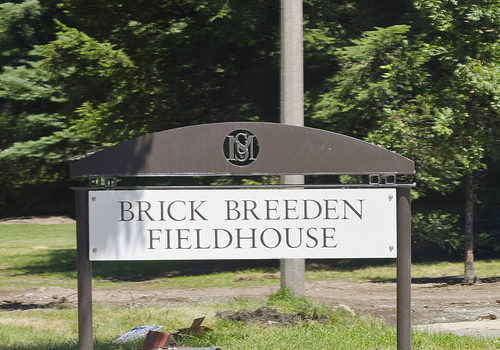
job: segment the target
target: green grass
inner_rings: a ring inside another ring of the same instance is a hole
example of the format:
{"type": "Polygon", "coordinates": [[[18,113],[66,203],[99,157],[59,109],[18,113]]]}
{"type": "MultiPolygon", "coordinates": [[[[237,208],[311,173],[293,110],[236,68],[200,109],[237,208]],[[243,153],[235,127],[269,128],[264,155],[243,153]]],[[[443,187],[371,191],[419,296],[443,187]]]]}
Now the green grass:
{"type": "MultiPolygon", "coordinates": [[[[215,330],[201,338],[186,338],[181,345],[192,346],[219,345],[225,350],[231,349],[396,349],[396,330],[374,319],[363,318],[340,311],[333,311],[322,305],[314,304],[306,299],[278,293],[269,297],[266,305],[288,313],[302,312],[311,315],[327,315],[328,322],[305,322],[292,326],[266,326],[258,324],[243,324],[216,318],[214,312],[231,309],[257,309],[263,302],[238,299],[222,304],[190,305],[172,308],[95,308],[93,314],[94,321],[95,349],[139,349],[140,342],[119,347],[111,343],[112,339],[127,330],[140,325],[153,324],[164,325],[163,331],[173,331],[188,326],[194,317],[207,316],[205,324],[215,330]]],[[[75,287],[75,227],[71,224],[57,225],[0,225],[0,287],[17,289],[35,284],[45,286],[75,287]]],[[[134,289],[149,288],[197,288],[219,286],[233,287],[279,283],[279,273],[274,263],[263,267],[244,262],[128,262],[112,263],[106,262],[93,264],[95,288],[116,288],[134,283],[134,289]],[[211,269],[218,272],[209,273],[211,269]]],[[[35,310],[0,310],[0,349],[23,350],[66,350],[77,349],[77,309],[39,309],[35,310]]],[[[307,280],[335,279],[359,282],[376,281],[393,282],[396,274],[394,261],[336,261],[309,263],[307,280]]],[[[448,334],[434,334],[415,332],[412,339],[414,349],[500,349],[500,340],[488,340],[472,337],[461,337],[448,334]]],[[[414,278],[432,281],[452,277],[461,278],[463,263],[438,262],[412,265],[414,278]]],[[[500,260],[476,261],[476,272],[479,278],[500,278],[500,260]]]]}
{"type": "Polygon", "coordinates": [[[8,285],[14,287],[20,287],[37,282],[46,285],[73,286],[76,278],[74,252],[75,244],[75,229],[74,224],[47,225],[13,224],[1,224],[0,229],[0,272],[0,286],[8,285]]]}
{"type": "MultiPolygon", "coordinates": [[[[42,225],[20,224],[0,224],[0,286],[9,286],[15,288],[25,287],[36,283],[64,287],[73,287],[76,279],[76,239],[75,224],[42,225]]],[[[148,281],[156,278],[154,285],[146,283],[141,284],[138,288],[183,288],[225,286],[231,286],[236,287],[272,283],[279,279],[276,268],[246,268],[245,262],[241,263],[235,268],[235,264],[228,262],[203,262],[189,261],[185,262],[167,261],[145,261],[143,262],[93,262],[94,286],[115,288],[120,285],[132,281],[148,281]],[[214,273],[210,271],[221,271],[214,273]]]]}
{"type": "MultiPolygon", "coordinates": [[[[215,316],[215,311],[241,309],[253,310],[263,305],[251,300],[235,300],[230,303],[193,305],[168,309],[158,308],[98,308],[93,311],[94,327],[95,349],[114,349],[128,350],[141,348],[142,340],[121,345],[112,344],[113,339],[127,330],[140,325],[163,325],[162,331],[173,332],[189,326],[193,318],[206,316],[205,325],[214,330],[201,337],[188,337],[179,340],[179,345],[196,347],[219,346],[225,350],[270,349],[344,349],[348,350],[369,349],[396,349],[396,330],[376,320],[354,316],[342,311],[331,311],[325,306],[313,303],[304,298],[295,298],[284,292],[269,296],[266,305],[286,313],[308,312],[310,316],[314,313],[326,316],[326,321],[304,321],[294,325],[266,325],[255,323],[248,324],[220,319],[215,316]]],[[[0,349],[21,350],[48,350],[77,349],[76,309],[63,310],[35,310],[0,312],[0,349]]],[[[448,334],[435,335],[416,331],[413,335],[413,349],[462,349],[479,350],[496,349],[500,345],[499,341],[470,337],[461,337],[448,334]]]]}
{"type": "MultiPolygon", "coordinates": [[[[76,275],[75,256],[75,224],[43,225],[17,224],[0,224],[0,286],[9,286],[15,288],[24,287],[35,284],[68,287],[74,287],[76,275]]],[[[271,262],[259,263],[243,261],[236,262],[232,261],[199,262],[193,261],[182,262],[170,261],[146,261],[142,262],[93,262],[94,286],[116,288],[131,281],[144,281],[135,285],[139,289],[162,288],[206,288],[218,286],[239,287],[279,283],[279,271],[276,263],[271,262]]],[[[385,282],[395,281],[396,273],[394,260],[364,260],[331,260],[327,262],[316,262],[308,264],[306,275],[307,280],[335,279],[356,282],[368,282],[372,281],[385,282]]],[[[461,278],[463,274],[463,263],[459,262],[437,262],[412,264],[412,275],[415,280],[426,279],[430,282],[445,278],[461,278]]],[[[478,278],[500,278],[500,259],[475,262],[475,268],[478,278]]]]}
{"type": "MultiPolygon", "coordinates": [[[[348,261],[332,261],[332,263],[324,265],[312,264],[309,268],[307,275],[310,280],[339,279],[354,282],[395,282],[396,276],[396,263],[393,261],[378,261],[371,266],[369,259],[363,262],[346,260],[348,261]]],[[[431,262],[427,263],[412,263],[412,277],[415,281],[430,282],[453,279],[458,280],[463,278],[463,274],[464,266],[463,262],[431,262]]],[[[477,277],[481,279],[487,279],[500,278],[500,259],[492,259],[490,260],[479,260],[475,262],[474,266],[477,277]]]]}

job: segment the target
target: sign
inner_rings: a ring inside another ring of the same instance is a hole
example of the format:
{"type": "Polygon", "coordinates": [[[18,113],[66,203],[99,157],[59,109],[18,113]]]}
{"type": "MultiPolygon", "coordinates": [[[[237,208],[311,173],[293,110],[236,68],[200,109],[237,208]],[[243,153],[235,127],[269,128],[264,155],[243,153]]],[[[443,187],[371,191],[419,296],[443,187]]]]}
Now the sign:
{"type": "Polygon", "coordinates": [[[379,188],[374,189],[292,189],[142,190],[119,190],[89,191],[89,240],[90,260],[175,260],[313,258],[396,258],[396,188],[379,188]]]}

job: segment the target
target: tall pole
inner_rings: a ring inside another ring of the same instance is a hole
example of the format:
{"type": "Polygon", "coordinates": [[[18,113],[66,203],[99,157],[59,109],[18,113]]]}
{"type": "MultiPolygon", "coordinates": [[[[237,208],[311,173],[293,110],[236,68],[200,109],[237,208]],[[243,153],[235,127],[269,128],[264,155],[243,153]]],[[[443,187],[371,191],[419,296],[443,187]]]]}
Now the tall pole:
{"type": "MultiPolygon", "coordinates": [[[[304,126],[304,106],[303,97],[304,93],[303,82],[303,0],[281,0],[281,71],[280,76],[281,80],[280,91],[280,123],[299,126],[304,126]]],[[[297,295],[304,295],[305,286],[305,259],[281,259],[280,263],[281,277],[281,288],[289,290],[297,295]]],[[[304,184],[304,175],[282,175],[281,182],[285,184],[295,184],[300,185],[304,184]]]]}
{"type": "Polygon", "coordinates": [[[88,190],[77,189],[75,193],[76,195],[76,209],[77,231],[77,262],[76,260],[77,276],[78,304],[78,332],[79,336],[78,347],[79,350],[93,350],[92,308],[92,280],[91,263],[89,259],[89,228],[88,205],[88,190]]]}

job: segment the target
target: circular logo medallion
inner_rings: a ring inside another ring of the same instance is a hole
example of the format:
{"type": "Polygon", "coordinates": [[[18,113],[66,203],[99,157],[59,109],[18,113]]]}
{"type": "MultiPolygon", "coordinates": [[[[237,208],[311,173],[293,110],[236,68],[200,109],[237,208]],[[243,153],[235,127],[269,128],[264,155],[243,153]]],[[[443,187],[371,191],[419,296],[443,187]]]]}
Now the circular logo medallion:
{"type": "Polygon", "coordinates": [[[248,130],[239,129],[232,132],[226,136],[223,146],[223,151],[226,158],[232,164],[239,166],[245,166],[253,162],[257,158],[259,151],[259,145],[256,136],[248,130]]]}

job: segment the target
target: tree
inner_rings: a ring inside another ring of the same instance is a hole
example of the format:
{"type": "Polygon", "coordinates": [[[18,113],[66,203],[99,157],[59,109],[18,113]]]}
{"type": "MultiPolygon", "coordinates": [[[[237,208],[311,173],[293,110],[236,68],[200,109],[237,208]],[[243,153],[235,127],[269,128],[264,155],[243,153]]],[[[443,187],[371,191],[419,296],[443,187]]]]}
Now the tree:
{"type": "Polygon", "coordinates": [[[24,194],[21,187],[31,187],[38,182],[44,182],[51,178],[53,182],[55,177],[61,179],[44,165],[40,164],[39,171],[33,172],[33,163],[14,162],[8,161],[4,158],[5,150],[17,141],[28,141],[33,134],[39,137],[52,130],[60,121],[58,116],[53,114],[48,105],[52,104],[49,97],[51,93],[46,83],[47,77],[35,74],[37,50],[32,51],[34,46],[48,41],[55,37],[53,23],[51,19],[58,11],[55,1],[46,1],[42,4],[35,0],[27,0],[19,2],[5,2],[0,5],[0,79],[2,88],[0,94],[0,169],[0,213],[9,214],[17,214],[13,210],[22,199],[24,194]],[[48,119],[52,122],[45,123],[48,119]]]}
{"type": "Polygon", "coordinates": [[[411,30],[409,26],[398,25],[366,32],[349,46],[340,49],[337,53],[342,65],[341,71],[329,80],[330,90],[322,95],[315,107],[313,118],[332,128],[361,137],[414,159],[417,164],[417,181],[419,185],[419,196],[433,190],[446,194],[463,183],[467,193],[465,222],[466,230],[466,258],[464,283],[474,282],[472,241],[473,173],[486,167],[486,156],[493,157],[498,156],[498,96],[499,76],[498,43],[495,32],[498,27],[498,7],[493,2],[481,1],[469,1],[458,6],[442,1],[416,1],[415,6],[422,16],[415,21],[411,30]]]}
{"type": "Polygon", "coordinates": [[[337,52],[342,68],[339,73],[329,80],[332,89],[322,95],[315,107],[313,118],[327,127],[348,134],[365,139],[410,157],[416,161],[418,167],[417,180],[420,186],[416,195],[423,195],[429,190],[449,192],[459,183],[456,174],[459,167],[458,160],[449,156],[452,146],[444,141],[449,130],[444,126],[451,116],[448,110],[441,110],[436,107],[437,98],[430,93],[433,85],[432,75],[428,70],[428,65],[436,52],[430,45],[414,39],[408,25],[397,25],[365,32],[360,39],[353,40],[352,45],[341,48],[337,52]],[[446,176],[450,181],[439,181],[446,176]]]}
{"type": "Polygon", "coordinates": [[[461,169],[465,190],[465,256],[464,283],[473,283],[476,279],[473,266],[474,257],[473,246],[474,175],[478,171],[485,168],[486,156],[498,157],[498,132],[500,124],[498,116],[500,111],[498,88],[500,84],[500,42],[498,38],[498,28],[500,28],[500,6],[495,2],[484,0],[470,0],[458,2],[436,0],[430,1],[416,0],[415,7],[425,17],[428,41],[441,53],[437,55],[438,81],[441,89],[440,102],[446,103],[453,112],[454,118],[451,128],[454,142],[462,145],[461,169]]]}
{"type": "Polygon", "coordinates": [[[54,30],[54,26],[51,22],[51,17],[57,13],[56,1],[50,0],[46,1],[42,4],[37,0],[25,0],[20,2],[3,2],[0,6],[0,67],[7,66],[16,66],[23,65],[28,52],[35,45],[49,40],[53,38],[54,30]]]}

